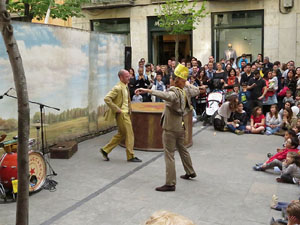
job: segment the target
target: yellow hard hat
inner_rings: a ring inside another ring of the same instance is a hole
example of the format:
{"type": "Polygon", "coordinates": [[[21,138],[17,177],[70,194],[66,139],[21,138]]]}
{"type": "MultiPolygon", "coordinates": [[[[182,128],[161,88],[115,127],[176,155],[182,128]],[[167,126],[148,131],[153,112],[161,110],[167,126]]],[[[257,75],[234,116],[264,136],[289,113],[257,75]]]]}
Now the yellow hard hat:
{"type": "Polygon", "coordinates": [[[183,64],[178,64],[176,68],[175,69],[174,74],[178,77],[183,78],[181,79],[187,80],[189,72],[188,68],[182,65],[183,64]]]}

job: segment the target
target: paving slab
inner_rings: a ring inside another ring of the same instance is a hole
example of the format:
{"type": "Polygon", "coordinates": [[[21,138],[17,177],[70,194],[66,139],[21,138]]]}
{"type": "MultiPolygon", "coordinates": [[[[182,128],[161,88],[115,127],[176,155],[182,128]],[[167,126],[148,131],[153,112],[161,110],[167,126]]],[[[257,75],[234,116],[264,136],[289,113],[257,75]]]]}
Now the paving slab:
{"type": "MultiPolygon", "coordinates": [[[[189,149],[197,176],[193,181],[187,181],[179,178],[184,172],[179,156],[176,154],[177,185],[175,192],[167,193],[156,192],[154,188],[165,183],[165,166],[163,153],[157,152],[136,151],[136,156],[142,159],[143,163],[127,163],[125,149],[119,146],[111,152],[109,162],[102,161],[98,148],[105,145],[115,133],[114,132],[88,140],[79,144],[78,151],[72,158],[67,160],[57,159],[49,159],[51,165],[58,175],[52,178],[58,182],[56,191],[52,192],[44,190],[30,196],[30,215],[29,220],[31,225],[82,225],[100,224],[105,225],[141,225],[156,210],[169,210],[183,215],[189,218],[199,225],[253,225],[268,224],[272,216],[279,218],[281,213],[270,209],[270,204],[273,193],[278,195],[280,201],[290,201],[299,197],[300,191],[298,185],[282,184],[276,183],[275,179],[278,174],[252,171],[252,167],[255,163],[265,161],[267,152],[274,152],[278,147],[282,146],[283,138],[278,136],[254,135],[247,134],[239,136],[228,132],[215,132],[212,127],[203,127],[200,121],[193,126],[193,146],[189,149]]],[[[15,224],[15,202],[4,204],[0,201],[0,225],[10,225],[15,224]]]]}

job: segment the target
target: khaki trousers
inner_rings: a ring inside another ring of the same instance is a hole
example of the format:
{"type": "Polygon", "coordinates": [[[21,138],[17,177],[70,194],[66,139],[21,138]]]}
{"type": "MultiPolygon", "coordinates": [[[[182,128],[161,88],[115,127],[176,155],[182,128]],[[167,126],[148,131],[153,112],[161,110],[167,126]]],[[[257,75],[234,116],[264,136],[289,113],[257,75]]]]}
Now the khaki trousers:
{"type": "Polygon", "coordinates": [[[134,153],[133,149],[134,143],[134,135],[131,122],[130,115],[127,113],[121,113],[116,115],[116,120],[118,128],[118,133],[112,138],[108,144],[103,147],[104,151],[109,154],[116,146],[120,144],[121,141],[125,139],[125,143],[126,149],[127,160],[134,158],[134,153]]]}
{"type": "Polygon", "coordinates": [[[180,130],[182,131],[175,131],[177,132],[164,130],[163,133],[163,143],[165,156],[166,172],[166,185],[176,185],[176,178],[175,161],[174,157],[175,151],[175,146],[178,151],[184,168],[185,172],[189,175],[195,172],[193,168],[191,158],[189,153],[184,145],[185,133],[184,129],[180,130]]]}

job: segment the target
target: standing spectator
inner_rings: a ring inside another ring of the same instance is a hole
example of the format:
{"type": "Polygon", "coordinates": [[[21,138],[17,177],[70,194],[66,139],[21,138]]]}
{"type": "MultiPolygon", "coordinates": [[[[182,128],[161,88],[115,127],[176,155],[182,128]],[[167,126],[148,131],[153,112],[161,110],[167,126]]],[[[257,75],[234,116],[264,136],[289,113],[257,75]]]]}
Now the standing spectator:
{"type": "Polygon", "coordinates": [[[210,88],[211,90],[218,89],[223,89],[223,87],[227,82],[227,80],[225,72],[222,68],[222,67],[221,63],[217,63],[217,69],[213,76],[213,77],[210,82],[210,88]]]}
{"type": "Polygon", "coordinates": [[[199,69],[195,64],[192,68],[191,72],[189,72],[189,77],[193,76],[195,79],[198,74],[199,69]]]}
{"type": "Polygon", "coordinates": [[[130,95],[131,100],[134,95],[134,92],[136,88],[136,83],[135,72],[133,68],[131,68],[129,69],[130,79],[128,84],[130,95]]]}
{"type": "Polygon", "coordinates": [[[238,83],[238,79],[236,77],[236,73],[235,69],[231,68],[229,71],[227,79],[227,82],[225,84],[225,88],[227,89],[227,93],[230,93],[228,94],[232,93],[234,85],[237,85],[238,83]]]}
{"type": "Polygon", "coordinates": [[[238,63],[238,67],[241,68],[242,68],[242,62],[245,62],[245,64],[248,64],[248,61],[246,57],[247,57],[246,54],[242,54],[242,56],[239,61],[238,63]]]}
{"type": "Polygon", "coordinates": [[[248,89],[251,93],[251,97],[250,110],[254,109],[257,106],[262,106],[262,101],[267,91],[265,80],[260,76],[259,71],[255,71],[254,74],[254,78],[251,78],[249,82],[247,90],[248,89]]]}
{"type": "Polygon", "coordinates": [[[213,56],[209,56],[209,62],[207,63],[212,63],[213,65],[213,69],[216,70],[217,70],[217,65],[216,64],[213,56]]]}
{"type": "Polygon", "coordinates": [[[291,90],[287,90],[286,93],[286,95],[283,100],[283,104],[286,104],[284,103],[289,102],[293,105],[294,105],[295,101],[294,103],[294,99],[292,95],[292,91],[291,90]]]}
{"type": "Polygon", "coordinates": [[[250,95],[251,95],[250,93],[247,89],[247,85],[246,83],[242,83],[242,90],[239,94],[239,101],[243,103],[243,107],[247,114],[248,118],[249,120],[250,118],[250,113],[251,115],[250,106],[250,95]]]}
{"type": "Polygon", "coordinates": [[[174,76],[174,73],[176,65],[176,61],[174,60],[172,60],[171,63],[171,67],[168,68],[168,72],[169,76],[174,76]]]}
{"type": "Polygon", "coordinates": [[[208,80],[211,80],[212,79],[215,72],[216,72],[213,68],[213,63],[209,62],[208,65],[208,70],[207,68],[206,73],[208,80]]]}
{"type": "Polygon", "coordinates": [[[282,81],[281,83],[282,78],[282,74],[280,70],[280,63],[279,61],[275,61],[273,67],[273,72],[275,72],[277,77],[278,83],[278,90],[279,92],[282,88],[282,81]]]}
{"type": "Polygon", "coordinates": [[[252,63],[256,63],[263,62],[263,55],[259,53],[257,56],[257,59],[252,63]]]}
{"type": "Polygon", "coordinates": [[[227,78],[229,75],[230,71],[232,68],[231,64],[227,64],[225,67],[225,70],[224,68],[227,78]]]}
{"type": "Polygon", "coordinates": [[[151,63],[147,63],[145,66],[145,74],[148,78],[148,79],[151,84],[151,86],[154,82],[155,76],[156,76],[155,72],[152,71],[152,68],[151,63]]]}
{"type": "Polygon", "coordinates": [[[163,81],[165,86],[168,87],[170,84],[170,77],[168,73],[166,72],[168,71],[166,66],[164,65],[161,66],[162,81],[163,81]]]}
{"type": "Polygon", "coordinates": [[[143,102],[143,98],[139,93],[135,93],[135,94],[132,98],[132,103],[134,103],[143,102]]]}
{"type": "MultiPolygon", "coordinates": [[[[166,88],[162,80],[162,76],[161,71],[159,71],[156,76],[156,82],[152,87],[151,89],[153,90],[164,91],[162,92],[166,91],[166,88]]],[[[157,97],[153,95],[151,96],[152,102],[163,102],[163,100],[158,97],[157,97]]]]}
{"type": "MultiPolygon", "coordinates": [[[[143,68],[140,67],[138,70],[138,78],[136,82],[136,88],[148,88],[150,85],[150,83],[148,79],[147,80],[143,72],[143,68]]],[[[143,101],[144,102],[149,102],[149,98],[147,93],[143,94],[142,93],[143,101]]]]}
{"type": "Polygon", "coordinates": [[[253,76],[254,72],[252,74],[251,69],[251,64],[247,64],[245,67],[244,71],[241,75],[241,79],[240,83],[247,83],[247,85],[249,81],[252,77],[253,79],[254,74],[253,76]]]}
{"type": "Polygon", "coordinates": [[[288,70],[287,76],[284,81],[284,87],[288,87],[291,91],[293,96],[295,94],[296,90],[297,82],[295,76],[296,73],[294,69],[289,69],[291,70],[288,70]]]}
{"type": "Polygon", "coordinates": [[[264,69],[270,70],[273,69],[273,64],[269,61],[269,57],[265,56],[267,57],[264,57],[264,62],[263,60],[264,65],[264,69]]]}
{"type": "Polygon", "coordinates": [[[273,72],[271,71],[267,71],[264,79],[266,83],[267,92],[263,100],[263,112],[265,113],[269,111],[271,105],[279,103],[277,101],[277,99],[276,92],[278,88],[278,83],[276,75],[276,73],[274,73],[275,76],[273,77],[273,72]]]}
{"type": "Polygon", "coordinates": [[[284,72],[283,71],[282,76],[283,80],[287,78],[288,73],[290,70],[294,70],[295,69],[295,65],[294,60],[293,62],[292,60],[287,63],[287,68],[284,68],[284,65],[282,65],[282,68],[284,72]]]}

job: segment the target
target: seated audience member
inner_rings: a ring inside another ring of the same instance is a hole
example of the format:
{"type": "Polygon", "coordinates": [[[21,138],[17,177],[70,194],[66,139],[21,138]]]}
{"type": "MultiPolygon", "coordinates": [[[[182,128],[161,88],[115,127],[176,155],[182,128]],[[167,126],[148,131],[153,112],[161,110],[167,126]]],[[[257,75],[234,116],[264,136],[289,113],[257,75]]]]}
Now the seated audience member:
{"type": "Polygon", "coordinates": [[[247,131],[254,134],[264,134],[265,126],[265,117],[262,112],[262,107],[258,106],[256,107],[255,107],[251,116],[250,121],[250,125],[246,126],[247,131]]]}
{"type": "MultiPolygon", "coordinates": [[[[162,76],[161,72],[158,72],[156,75],[156,81],[154,85],[153,85],[151,89],[153,90],[166,91],[166,88],[163,81],[162,80],[162,76]]],[[[152,102],[163,102],[163,100],[158,97],[157,97],[153,95],[151,96],[152,102]]]]}
{"type": "Polygon", "coordinates": [[[289,138],[286,143],[286,148],[279,151],[273,156],[268,159],[265,163],[261,164],[258,164],[252,168],[257,171],[264,171],[268,169],[274,168],[276,166],[280,168],[282,168],[282,161],[286,159],[288,153],[291,152],[296,152],[296,154],[299,150],[297,148],[299,144],[299,141],[297,137],[291,137],[293,138],[289,138]]]}
{"type": "Polygon", "coordinates": [[[297,184],[299,183],[300,175],[300,156],[298,152],[288,152],[286,158],[282,163],[282,171],[281,176],[276,179],[278,183],[279,182],[286,183],[297,184]]]}
{"type": "Polygon", "coordinates": [[[292,106],[291,102],[287,101],[284,105],[283,107],[279,112],[279,113],[282,119],[283,115],[283,110],[289,108],[290,110],[292,106]]]}
{"type": "Polygon", "coordinates": [[[188,219],[181,215],[166,211],[160,211],[153,213],[150,218],[146,221],[144,225],[195,225],[192,221],[188,219]]]}
{"type": "Polygon", "coordinates": [[[286,225],[295,225],[300,224],[300,202],[298,201],[294,201],[288,205],[287,210],[288,220],[288,224],[286,225]]]}
{"type": "Polygon", "coordinates": [[[272,104],[270,108],[270,113],[269,111],[266,115],[266,134],[269,135],[274,134],[274,133],[279,131],[280,130],[281,122],[282,124],[282,119],[278,112],[278,109],[276,104],[272,104]]]}
{"type": "Polygon", "coordinates": [[[283,109],[282,119],[281,128],[284,131],[291,129],[292,129],[293,126],[297,123],[297,119],[295,118],[293,118],[293,113],[291,109],[289,108],[285,108],[287,109],[283,109]]]}
{"type": "Polygon", "coordinates": [[[236,111],[237,109],[238,103],[238,99],[237,95],[231,95],[225,103],[217,110],[212,119],[213,123],[214,129],[220,131],[227,131],[227,127],[224,129],[228,122],[228,120],[230,117],[231,113],[236,111]]]}
{"type": "Polygon", "coordinates": [[[227,128],[232,132],[238,134],[238,135],[243,134],[246,128],[247,122],[247,115],[245,111],[243,109],[243,105],[240,101],[238,104],[237,111],[232,113],[231,116],[228,121],[229,121],[227,124],[227,128]]]}

